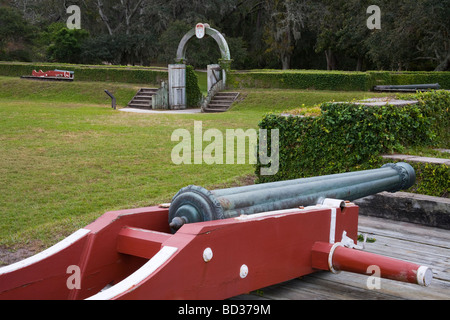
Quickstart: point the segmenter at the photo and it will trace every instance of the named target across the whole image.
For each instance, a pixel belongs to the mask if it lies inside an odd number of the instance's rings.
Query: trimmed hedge
[[[450,149],[450,119],[449,115],[450,107],[450,92],[448,91],[438,90],[440,91],[423,92],[419,92],[415,94],[406,96],[401,96],[402,99],[417,99],[425,117],[431,118],[431,129],[434,135],[434,141],[439,142],[439,147],[443,148]]]
[[[227,82],[229,87],[236,88],[276,88],[299,89],[334,90],[347,91],[368,91],[376,85],[395,85],[429,83],[439,83],[442,89],[450,89],[450,72],[382,72],[376,71],[360,72],[305,70],[290,70],[286,71],[274,70],[257,70],[245,72],[229,72]],[[149,67],[136,67],[124,66],[84,65],[44,63],[0,62],[0,76],[14,76],[31,75],[32,70],[45,70],[62,69],[75,71],[75,79],[81,81],[113,81],[131,83],[147,83],[157,85],[163,80],[167,80],[168,74],[166,70]]]
[[[256,70],[245,72],[231,72],[228,76],[228,86],[235,88],[273,88],[296,89],[338,90],[343,91],[366,91],[370,90],[376,85],[391,85],[422,84],[439,83],[442,89],[450,89],[450,72],[380,72],[376,71],[362,72],[327,71],[297,70],[280,71],[276,70]]]
[[[196,74],[193,66],[187,65],[186,68],[186,93],[187,107],[190,108],[196,108],[200,106],[201,100],[203,96],[199,87],[198,82],[198,78]]]
[[[272,88],[295,89],[337,90],[346,91],[365,91],[369,89],[369,75],[361,72],[351,72],[303,71],[262,71],[240,72],[233,72],[228,75],[227,85],[236,88]]]
[[[442,141],[443,124],[439,119],[448,118],[448,107],[450,103],[450,92],[439,91],[416,96],[422,102],[416,105],[396,106],[389,105],[383,106],[366,106],[349,103],[325,103],[321,105],[321,115],[317,117],[304,117],[284,116],[272,114],[266,115],[259,124],[260,129],[279,129],[279,172],[273,176],[260,176],[261,163],[256,164],[256,173],[258,177],[258,182],[269,182],[368,169],[381,167],[381,154],[403,151],[404,146],[427,146],[439,143],[439,146],[448,145],[449,141]],[[448,180],[446,184],[438,183],[443,189],[437,192],[436,187],[419,187],[420,193],[431,188],[433,194],[448,194]],[[448,168],[442,169],[448,177]]]
[[[410,163],[415,170],[417,179],[416,178],[417,183],[412,187],[411,187],[409,191],[415,193],[428,195],[433,196],[450,198],[450,168],[443,164],[439,165],[430,163]]]
[[[42,63],[18,63],[0,62],[0,75],[5,76],[14,76],[19,77],[25,75],[31,75],[33,70],[42,70],[44,71],[58,69],[74,71],[75,73],[75,79],[81,81],[106,81],[132,83],[146,83],[160,86],[159,85],[161,81],[168,78],[168,72],[149,68],[139,67],[102,66],[64,64]]]

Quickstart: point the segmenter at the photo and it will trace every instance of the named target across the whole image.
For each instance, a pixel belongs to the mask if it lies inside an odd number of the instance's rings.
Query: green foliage
[[[159,51],[158,60],[165,63],[170,64],[175,62],[176,54],[180,41],[185,34],[192,28],[192,26],[182,21],[177,20],[172,23],[161,35],[159,39],[159,43],[161,47]]]
[[[389,105],[383,106],[366,106],[349,103],[325,103],[321,105],[321,114],[317,117],[289,117],[272,114],[266,115],[258,125],[263,129],[273,129],[278,128],[280,132],[280,170],[276,176],[259,176],[259,182],[266,182],[337,173],[371,168],[379,165],[379,155],[403,150],[404,146],[431,145],[435,144],[444,145],[449,141],[440,141],[442,136],[440,132],[449,126],[443,127],[446,122],[439,120],[448,117],[448,100],[450,96],[448,92],[435,92],[426,94],[418,94],[421,103],[416,105],[396,106]],[[256,173],[260,173],[260,164],[257,164]]]
[[[82,51],[81,48],[81,44],[83,40],[88,38],[89,34],[86,30],[78,29],[71,30],[67,28],[62,28],[52,35],[52,44],[48,48],[49,60],[55,62],[78,63],[80,59]]]
[[[432,130],[436,136],[434,139],[439,147],[444,148],[450,148],[450,119],[449,115],[450,103],[450,91],[439,90],[439,91],[424,92],[422,93],[418,92],[410,97],[418,100],[422,108],[425,117],[432,119]]]
[[[304,70],[293,70],[280,72],[275,70],[261,70],[242,73],[230,73],[228,77],[228,84],[235,87],[244,87],[249,88],[253,87],[270,88],[303,89],[332,90],[359,90],[363,91],[368,90],[368,75],[364,73],[315,71]]]
[[[198,84],[198,78],[193,67],[187,64],[186,69],[186,93],[187,107],[190,108],[194,108],[198,107],[200,103],[202,98],[202,94]]]
[[[412,192],[433,196],[444,197],[450,197],[450,169],[447,165],[441,164],[441,165],[429,163],[411,163],[415,170],[416,174],[416,185],[412,187]]]
[[[0,60],[8,60],[31,61],[31,45],[34,35],[34,29],[22,16],[19,11],[11,8],[0,6]]]
[[[439,197],[450,197],[450,167],[446,165],[441,164],[414,162],[407,162],[415,169],[416,178],[416,182],[408,191],[408,192],[432,196]],[[374,168],[379,168],[385,164],[398,162],[391,159],[385,159],[381,157],[374,157],[368,167],[369,169]]]
[[[117,65],[134,65],[139,64],[146,65],[150,65],[150,61],[155,58],[156,54],[157,40],[152,34],[118,34],[116,35],[101,35],[84,40],[81,44],[81,50],[82,52],[79,59],[79,62],[84,63],[96,64],[104,62],[108,62]]]
[[[378,0],[306,0],[302,1],[284,0],[269,1],[253,0],[164,1],[122,0],[83,1],[29,0],[3,0],[1,7],[14,7],[18,15],[39,31],[33,32],[38,36],[56,21],[64,24],[69,16],[65,10],[69,4],[78,4],[82,9],[82,28],[90,32],[89,45],[82,47],[84,63],[98,63],[98,58],[113,64],[124,64],[173,63],[178,42],[185,33],[201,21],[207,23],[224,34],[229,43],[234,68],[246,70],[256,68],[319,68],[333,70],[432,70],[441,71],[450,70],[450,26],[448,19],[450,12],[450,0],[408,0],[400,1]],[[192,66],[204,68],[207,63],[216,63],[220,55],[217,46],[209,36],[201,40],[191,39],[187,53],[187,59]],[[381,9],[382,30],[368,30],[366,23],[368,18],[367,9],[369,5],[378,5]],[[30,55],[35,60],[44,60],[43,53],[50,44],[40,41],[36,49],[40,56]],[[0,29],[3,21],[20,21],[16,19],[7,20],[0,16]],[[9,60],[13,58],[9,53],[0,57]],[[114,42],[104,41],[109,38]]]

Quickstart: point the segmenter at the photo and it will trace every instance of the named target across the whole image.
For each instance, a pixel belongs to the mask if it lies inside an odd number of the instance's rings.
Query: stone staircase
[[[156,92],[159,89],[153,88],[141,88],[134,97],[128,104],[127,107],[129,108],[148,109],[152,109],[152,97]]]
[[[238,92],[219,92],[214,95],[214,96],[210,102],[203,108],[203,112],[209,113],[226,112],[236,100],[238,98],[239,94]]]

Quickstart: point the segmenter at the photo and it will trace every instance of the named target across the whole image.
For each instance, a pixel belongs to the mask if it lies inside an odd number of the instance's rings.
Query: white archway
[[[192,29],[188,32],[185,35],[181,40],[178,47],[176,61],[179,62],[183,62],[185,59],[185,55],[188,41],[196,35],[197,28],[204,28],[204,34],[211,36],[215,40],[219,47],[223,61],[230,61],[231,59],[229,47],[223,35],[218,31],[212,28],[207,24],[203,24],[199,23],[196,27]]]
[[[186,108],[186,93],[185,83],[186,69],[180,66],[180,64],[184,64],[186,57],[186,51],[189,40],[195,36],[202,38],[206,35],[210,36],[215,40],[219,47],[221,54],[221,58],[219,61],[219,65],[214,65],[208,66],[208,79],[213,79],[212,83],[208,82],[208,91],[218,80],[216,72],[220,72],[220,68],[222,71],[222,77],[220,85],[225,87],[226,83],[226,74],[230,67],[232,61],[228,44],[223,35],[218,30],[211,28],[208,24],[198,23],[196,27],[187,32],[180,41],[177,51],[176,62],[179,65],[169,65],[169,104],[171,108],[182,109]]]

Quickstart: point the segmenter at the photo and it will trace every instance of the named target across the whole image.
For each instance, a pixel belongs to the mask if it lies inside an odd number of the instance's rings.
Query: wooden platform
[[[408,299],[421,300],[450,300],[450,232],[446,230],[407,223],[371,217],[359,216],[359,233],[367,233],[369,237],[377,239],[374,243],[366,243],[366,251],[404,260],[431,267],[433,271],[433,281],[429,287],[423,287],[416,285],[381,279],[381,288],[370,290],[367,286],[368,276],[342,272],[338,274],[333,274],[329,272],[320,272],[262,289],[249,294],[236,297],[233,299],[304,300],[400,300]]]

